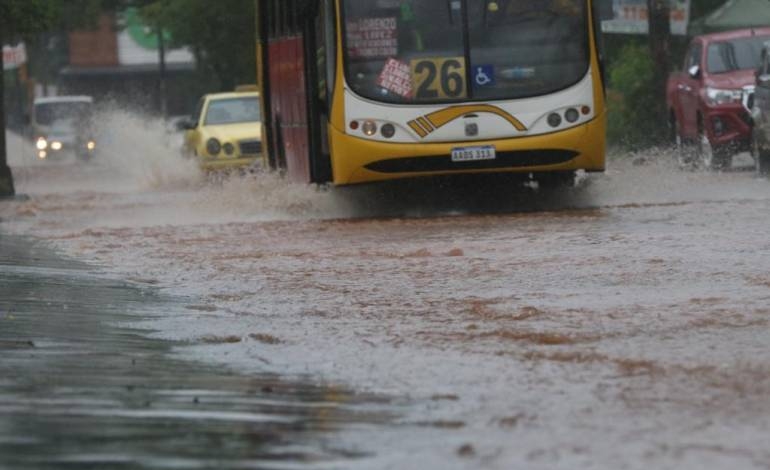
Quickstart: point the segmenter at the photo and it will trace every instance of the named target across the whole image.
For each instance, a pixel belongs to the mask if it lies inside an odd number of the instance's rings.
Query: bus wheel
[[[538,188],[541,190],[556,190],[574,187],[575,183],[576,175],[575,171],[555,171],[552,172],[537,174],[534,177],[538,184]]]

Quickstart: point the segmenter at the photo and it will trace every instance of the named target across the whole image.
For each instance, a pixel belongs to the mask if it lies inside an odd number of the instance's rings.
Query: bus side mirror
[[[700,67],[697,65],[692,65],[688,70],[688,74],[691,78],[695,79],[699,79],[701,74]]]

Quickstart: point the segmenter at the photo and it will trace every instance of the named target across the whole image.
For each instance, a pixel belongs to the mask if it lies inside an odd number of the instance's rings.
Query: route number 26
[[[425,58],[412,60],[410,64],[412,75],[413,87],[416,91],[416,99],[440,99],[463,98],[467,96],[465,61],[463,57],[445,57],[443,58]]]

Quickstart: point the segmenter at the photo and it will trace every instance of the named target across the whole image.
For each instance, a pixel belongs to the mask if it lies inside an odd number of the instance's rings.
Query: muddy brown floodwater
[[[334,436],[344,448],[362,449],[369,457],[349,462],[350,468],[631,469],[765,469],[770,467],[770,237],[770,181],[753,177],[747,156],[738,157],[733,168],[721,173],[681,172],[664,151],[640,155],[614,155],[607,174],[586,177],[576,189],[548,195],[491,184],[428,184],[429,190],[411,185],[385,195],[381,187],[324,190],[290,185],[271,174],[235,179],[210,186],[167,160],[137,156],[132,171],[117,170],[109,160],[89,167],[18,165],[18,188],[32,197],[26,202],[3,203],[3,228],[17,234],[34,235],[67,254],[132,282],[142,283],[190,300],[179,308],[130,325],[153,338],[187,342],[174,349],[174,356],[226,367],[242,374],[276,373],[285,378],[310,377],[319,384],[341,384],[352,390],[383,395],[405,404],[397,419],[373,433],[344,427]]]

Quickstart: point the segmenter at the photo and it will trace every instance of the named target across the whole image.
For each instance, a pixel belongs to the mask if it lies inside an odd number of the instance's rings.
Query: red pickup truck
[[[718,169],[730,167],[734,153],[750,150],[751,130],[751,118],[742,103],[743,95],[753,90],[755,79],[754,72],[758,64],[763,43],[770,40],[770,27],[764,28],[745,29],[697,36],[692,39],[685,56],[683,71],[670,75],[667,85],[667,103],[669,111],[669,122],[672,136],[680,150],[678,156],[680,165],[684,167],[702,167],[708,169]]]

